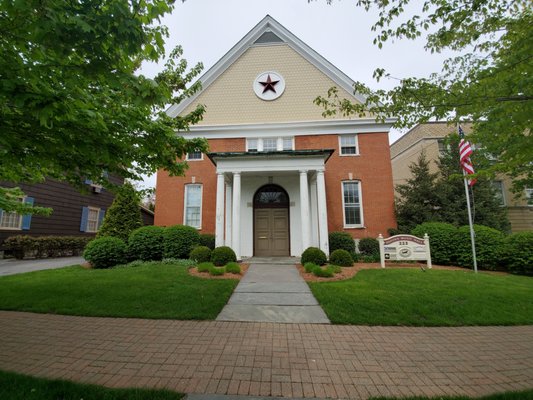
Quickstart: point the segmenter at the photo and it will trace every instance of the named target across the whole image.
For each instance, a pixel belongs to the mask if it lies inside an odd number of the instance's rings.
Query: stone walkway
[[[479,396],[499,392],[533,388],[533,326],[437,328],[376,327],[327,325],[157,320],[118,318],[93,318],[0,311],[0,369],[51,378],[60,378],[115,387],[143,387],[164,388],[189,393],[207,393],[233,395],[366,399],[370,396],[457,395]]]
[[[42,270],[55,269],[84,263],[85,261],[83,257],[61,257],[59,258],[33,259],[20,260],[14,259],[0,259],[0,276],[3,276],[17,274]]]
[[[313,323],[330,324],[329,320],[313,295],[309,287],[301,277],[294,265],[264,264],[251,264],[243,278],[239,283],[227,304],[216,319],[220,321],[278,322],[289,323]]]

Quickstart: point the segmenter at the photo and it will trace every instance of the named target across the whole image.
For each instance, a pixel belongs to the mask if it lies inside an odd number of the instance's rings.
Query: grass
[[[59,400],[103,400],[177,400],[182,399],[184,395],[166,390],[136,389],[114,389],[93,385],[75,383],[63,380],[52,380],[32,377],[9,372],[0,371],[0,399],[5,400]]]
[[[151,262],[134,267],[95,270],[83,268],[79,266],[0,277],[0,309],[59,314],[92,316],[127,317],[173,319],[193,319],[197,320],[214,319],[228,300],[238,282],[234,279],[222,280],[208,280],[190,276],[187,271],[187,267],[174,263],[167,264]]]
[[[525,390],[527,391],[513,392],[507,392],[484,396],[475,398],[477,400],[533,400],[533,390]],[[371,397],[370,400],[392,400],[396,399],[401,400],[464,400],[469,400],[474,398],[465,396],[440,396],[434,397],[416,396],[414,397],[404,397],[400,398],[392,397]]]
[[[533,324],[533,279],[529,277],[506,275],[475,274],[470,271],[454,271],[432,270],[424,272],[417,269],[387,269],[383,270],[363,270],[349,280],[332,282],[309,282],[312,292],[332,322],[337,324],[425,326],[513,325]]]

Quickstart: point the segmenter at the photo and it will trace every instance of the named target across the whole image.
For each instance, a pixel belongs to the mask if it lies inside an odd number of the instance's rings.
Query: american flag
[[[458,131],[460,139],[459,145],[460,157],[460,163],[463,170],[466,175],[470,175],[474,174],[474,169],[470,157],[473,152],[471,145],[464,137],[464,132],[459,125],[458,127]],[[468,182],[471,187],[476,183],[476,179],[470,179]]]

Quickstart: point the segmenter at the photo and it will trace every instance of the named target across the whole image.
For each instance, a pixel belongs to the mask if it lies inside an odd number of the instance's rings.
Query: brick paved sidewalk
[[[424,328],[346,326],[202,321],[181,321],[76,317],[0,311],[0,368],[38,376],[67,379],[115,387],[141,386],[170,389],[183,392],[295,397],[323,397],[365,399],[371,395],[450,395],[463,394],[475,396],[504,391],[533,388],[533,326],[505,327]]]

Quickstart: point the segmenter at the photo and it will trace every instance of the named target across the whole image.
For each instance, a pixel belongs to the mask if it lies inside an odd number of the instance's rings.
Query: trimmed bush
[[[80,236],[43,236],[16,235],[7,238],[3,243],[3,247],[12,253],[15,258],[20,259],[31,256],[38,258],[69,256],[77,256],[81,254],[89,241],[94,239],[94,237]]]
[[[360,239],[358,245],[359,252],[365,256],[371,256],[378,255],[379,257],[379,243],[377,239],[369,237],[365,237],[365,238]]]
[[[313,274],[316,276],[321,277],[333,277],[334,275],[334,274],[333,270],[328,267],[326,268],[325,268],[318,267],[313,270]]]
[[[337,266],[342,266],[347,267],[352,266],[354,261],[353,261],[352,257],[349,252],[343,249],[338,249],[334,251],[333,251],[330,256],[330,264],[333,264]]]
[[[209,274],[213,276],[217,276],[224,275],[226,269],[222,268],[211,267],[209,270]]]
[[[126,255],[127,253],[127,247],[123,240],[116,237],[102,237],[89,242],[82,256],[95,268],[107,268],[126,263],[127,259]]]
[[[234,251],[229,247],[225,246],[221,246],[214,249],[211,254],[211,261],[214,265],[219,266],[223,266],[231,262],[236,262],[236,256]]]
[[[304,264],[304,268],[305,272],[309,273],[313,273],[314,269],[319,268],[319,266],[311,262],[309,262]]]
[[[499,265],[503,265],[502,259],[504,254],[504,234],[498,230],[481,225],[474,225],[476,245],[476,255],[478,267],[483,269],[494,270]],[[470,233],[469,226],[463,226],[457,229],[455,248],[456,248],[457,261],[460,266],[472,268],[473,264]]]
[[[150,261],[153,260],[161,260],[163,256],[164,245],[163,240],[163,236],[165,228],[157,226],[144,226],[133,231],[130,235],[128,241],[128,255],[130,259]]]
[[[189,259],[193,260],[198,263],[201,263],[210,261],[212,252],[210,248],[205,246],[197,246],[191,251]]]
[[[520,274],[533,275],[533,231],[527,231],[510,234],[505,240],[504,248],[505,254],[504,259],[507,267],[510,272]]]
[[[163,257],[166,258],[174,258],[183,259],[188,258],[193,247],[199,244],[199,233],[195,228],[182,225],[176,225],[165,228],[163,235],[164,248]]]
[[[423,238],[425,233],[429,234],[430,242],[430,247],[432,262],[436,264],[449,265],[453,264],[455,259],[455,243],[457,232],[457,228],[451,224],[439,222],[427,222],[416,226],[411,232],[412,235]]]
[[[327,267],[331,270],[336,274],[341,273],[342,271],[342,267],[338,265],[330,265]]]
[[[201,246],[205,246],[212,250],[215,248],[215,235],[211,234],[200,234],[199,243]]]
[[[238,263],[234,262],[230,262],[225,266],[225,270],[227,273],[240,274],[241,274],[241,268]]]
[[[355,252],[355,244],[354,240],[350,234],[346,232],[333,232],[329,233],[329,249],[332,254],[335,250],[342,249],[346,251],[351,254]]]
[[[309,262],[316,264],[320,266],[326,264],[327,260],[327,258],[324,252],[318,248],[314,247],[308,247],[302,254],[301,259],[301,263],[304,265]]]
[[[211,268],[214,268],[214,265],[210,262],[204,262],[199,264],[198,263],[197,268],[198,272],[209,272]]]
[[[373,263],[380,262],[380,258],[379,254],[377,255],[363,255],[361,259],[359,260],[365,263]]]

